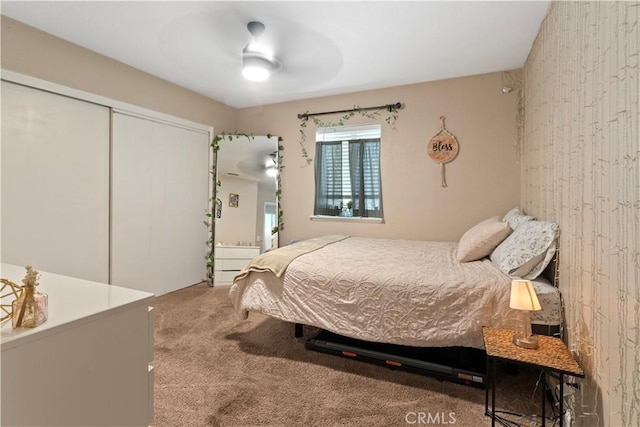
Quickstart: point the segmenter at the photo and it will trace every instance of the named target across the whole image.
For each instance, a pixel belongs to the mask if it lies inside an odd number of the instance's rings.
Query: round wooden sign
[[[428,154],[433,160],[439,163],[447,163],[453,160],[458,155],[459,148],[457,139],[444,128],[444,117],[441,117],[441,130],[428,142]]]
[[[428,153],[431,158],[432,159],[441,165],[441,178],[442,180],[441,187],[447,187],[445,172],[445,163],[451,162],[457,155],[459,150],[458,142],[455,136],[448,132],[445,127],[445,116],[440,116],[441,126],[441,130],[428,142]]]

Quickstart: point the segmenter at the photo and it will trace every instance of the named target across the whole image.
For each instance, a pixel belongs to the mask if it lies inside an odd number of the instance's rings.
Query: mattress
[[[229,294],[238,313],[245,318],[249,311],[258,311],[281,320],[315,326],[345,336],[361,340],[401,345],[439,347],[461,346],[483,349],[481,326],[508,327],[519,324],[521,312],[509,308],[510,286],[511,278],[502,272],[487,259],[462,264],[456,260],[457,243],[349,237],[294,258],[280,277],[267,271],[250,271],[235,280]],[[542,282],[537,285],[552,300],[553,292]],[[552,315],[540,315],[535,321],[552,321]]]
[[[551,284],[545,277],[541,276],[531,281],[541,306],[541,310],[530,312],[530,318],[532,324],[548,326],[560,326],[562,323],[562,310],[561,295],[559,289]]]

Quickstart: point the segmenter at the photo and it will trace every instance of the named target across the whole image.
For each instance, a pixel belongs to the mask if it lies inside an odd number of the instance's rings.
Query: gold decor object
[[[5,322],[12,318],[12,304],[15,299],[19,298],[22,291],[22,287],[7,279],[0,279],[0,283],[3,285],[0,288],[0,324]]]
[[[47,320],[48,316],[48,298],[47,294],[36,291],[38,277],[38,271],[29,266],[25,266],[26,274],[22,281],[23,282],[21,295],[12,303],[12,328],[25,327],[33,328],[41,324]]]

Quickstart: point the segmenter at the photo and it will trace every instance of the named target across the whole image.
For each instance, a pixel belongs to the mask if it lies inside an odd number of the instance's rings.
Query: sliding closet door
[[[103,282],[108,281],[109,194],[109,109],[98,105],[3,81],[1,88],[2,111],[1,130],[1,262],[20,265],[32,264],[36,269]]]
[[[113,116],[112,136],[112,195],[111,284],[152,292],[158,295],[200,282],[206,277],[207,228],[204,223],[208,200],[209,168],[209,133],[116,112]]]

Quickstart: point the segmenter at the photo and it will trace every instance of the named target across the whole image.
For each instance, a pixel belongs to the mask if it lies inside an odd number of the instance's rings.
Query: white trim
[[[371,131],[381,131],[381,125],[377,123],[373,124],[368,124],[346,125],[342,125],[323,127],[317,127],[317,133],[326,134],[334,133],[339,132],[348,132]]]
[[[362,217],[345,217],[325,215],[310,215],[309,218],[311,221],[332,222],[340,222],[363,223],[380,224],[384,223],[384,218]]]
[[[112,114],[118,114],[145,120],[166,125],[179,128],[186,130],[192,131],[197,133],[210,135],[209,129],[207,130],[176,122],[177,118],[173,118],[169,120],[152,115],[144,114],[137,112],[129,111],[117,108],[112,108]]]
[[[381,138],[381,124],[373,124],[371,125],[356,125],[346,126],[322,127],[316,128],[316,142],[320,141],[325,142],[335,142],[362,139]]]
[[[46,91],[111,108],[121,113],[141,116],[145,118],[163,121],[163,122],[178,125],[200,131],[208,132],[211,139],[213,135],[213,126],[206,125],[137,106],[120,101],[51,82],[30,76],[3,69],[0,71],[2,80]]]

